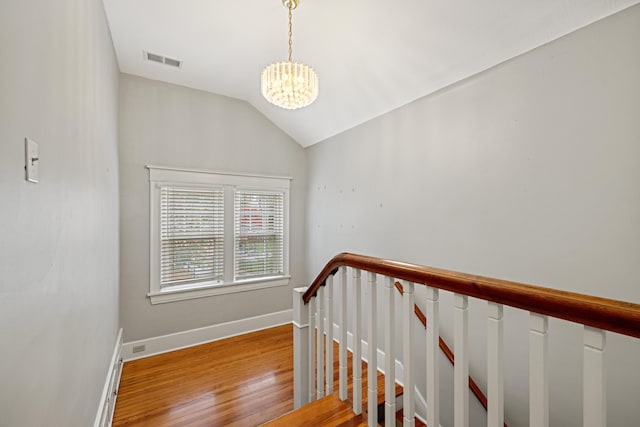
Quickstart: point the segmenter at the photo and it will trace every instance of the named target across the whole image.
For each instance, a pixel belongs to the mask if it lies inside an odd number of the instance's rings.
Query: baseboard
[[[416,417],[426,424],[426,400],[416,385],[415,390],[416,404],[415,409],[416,413]],[[397,358],[395,361],[395,381],[403,387],[403,364]],[[378,348],[377,351],[377,369],[384,374],[385,361],[386,357],[385,352]],[[362,359],[368,363],[367,357],[368,353],[368,342],[363,339],[361,341],[361,349]],[[347,347],[351,352],[353,348],[353,334],[347,331]],[[339,342],[339,325],[334,323],[333,325],[334,337],[334,341]]]
[[[121,356],[123,344],[122,341],[122,327],[118,333],[113,354],[101,396],[96,417],[94,423],[94,427],[106,427],[111,426],[115,405],[122,367],[122,360]]]
[[[131,342],[124,343],[122,350],[123,360],[129,361],[177,350],[218,340],[280,325],[290,323],[293,318],[293,311],[291,309],[235,321],[180,332]],[[138,348],[143,345],[144,350],[133,352],[134,347]]]

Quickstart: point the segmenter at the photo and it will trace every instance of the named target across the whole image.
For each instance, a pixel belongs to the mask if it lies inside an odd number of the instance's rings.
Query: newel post
[[[302,297],[307,289],[306,287],[302,287],[293,289],[293,333],[294,355],[294,409],[299,408],[309,403],[309,342],[310,338],[309,321],[309,305],[305,305]]]

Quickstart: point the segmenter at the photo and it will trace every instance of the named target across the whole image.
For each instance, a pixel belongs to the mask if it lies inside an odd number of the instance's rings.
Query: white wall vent
[[[171,58],[145,51],[144,52],[144,59],[150,61],[155,62],[177,68],[181,68],[182,62],[183,61]]]

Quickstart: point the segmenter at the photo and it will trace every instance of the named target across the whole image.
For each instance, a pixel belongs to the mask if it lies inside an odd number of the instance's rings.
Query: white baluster
[[[315,358],[315,335],[316,331],[315,328],[316,306],[316,297],[312,297],[308,303],[309,309],[309,330],[310,334],[309,341],[309,356],[310,360],[309,367],[309,402],[316,400],[316,392],[315,387],[316,383]]]
[[[377,426],[377,420],[378,416],[377,409],[377,291],[376,274],[368,271],[369,308],[368,323],[368,353],[367,357],[368,361],[368,413],[367,418],[369,427],[373,427]]]
[[[325,346],[324,327],[324,287],[320,287],[317,292],[317,304],[318,308],[317,313],[317,319],[316,323],[317,325],[317,354],[316,358],[317,362],[317,399],[324,397],[324,350]]]
[[[548,345],[548,317],[543,315],[531,312],[529,322],[530,329],[529,340],[529,397],[530,401],[529,408],[529,427],[549,427],[549,404]]]
[[[503,305],[490,302],[488,304],[488,416],[488,427],[503,427],[504,423],[504,374],[503,370],[504,366],[503,345]]]
[[[326,285],[326,294],[327,298],[326,313],[327,322],[326,331],[326,394],[329,395],[333,393],[334,389],[334,374],[333,331],[334,320],[333,315],[334,310],[333,301],[333,275],[331,275],[327,278]]]
[[[583,427],[606,427],[606,404],[605,383],[604,360],[604,351],[606,347],[606,336],[605,331],[587,326],[584,326],[584,353],[583,376]]]
[[[354,309],[353,330],[353,352],[352,356],[353,372],[353,412],[357,415],[362,413],[362,371],[361,348],[361,271],[358,269],[353,269],[353,284],[354,292],[353,303]]]
[[[294,357],[294,410],[309,403],[309,371],[310,359],[309,348],[310,332],[308,320],[309,320],[309,305],[304,304],[302,297],[307,288],[303,287],[293,289],[293,316]]]
[[[395,308],[394,304],[395,290],[395,282],[394,278],[388,277],[385,283],[386,305],[385,332],[384,334],[385,346],[385,427],[395,427],[396,402],[395,389],[395,346],[394,342],[395,328]]]
[[[426,390],[427,406],[427,424],[431,426],[439,426],[439,351],[439,290],[431,287],[427,287],[426,311],[427,323],[426,337],[427,341],[426,364],[426,382],[427,386]]]
[[[415,367],[414,362],[414,342],[413,338],[414,310],[414,284],[410,282],[404,282],[403,309],[402,317],[403,321],[402,328],[403,364],[403,412],[404,416],[403,427],[415,427],[415,394],[414,371]]]
[[[339,396],[341,401],[347,400],[348,396],[348,382],[347,349],[347,282],[346,267],[342,266],[339,270],[340,274],[340,321],[340,327],[339,331],[340,335],[339,340]]]
[[[455,330],[454,347],[455,355],[454,378],[454,427],[469,427],[469,361],[468,338],[468,297],[464,295],[454,294],[454,299],[455,309],[454,313],[455,321]]]

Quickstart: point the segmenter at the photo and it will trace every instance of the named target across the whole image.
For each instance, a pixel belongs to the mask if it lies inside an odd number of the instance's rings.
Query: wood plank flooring
[[[293,358],[292,325],[278,327],[239,336],[173,352],[125,363],[116,405],[113,426],[151,426],[155,427],[172,426],[190,427],[211,426],[256,426],[284,414],[293,408]]]
[[[293,341],[291,324],[277,327],[226,339],[186,349],[125,363],[122,375],[113,422],[113,427],[145,426],[164,427],[257,426],[275,419],[293,410]],[[328,400],[325,410],[337,412],[317,419],[326,421],[318,425],[310,414],[282,418],[275,425],[308,425],[355,426],[367,421],[365,417],[354,417],[350,409],[351,404],[342,402],[337,398],[338,382],[338,346],[334,344],[334,386],[336,394]],[[367,364],[363,362],[363,409],[366,410]],[[378,375],[378,402],[384,402],[384,385],[382,376]],[[348,370],[350,379],[352,370],[351,353],[348,353]],[[348,397],[352,399],[352,381],[348,386]],[[401,393],[401,388],[397,385],[397,393]]]

